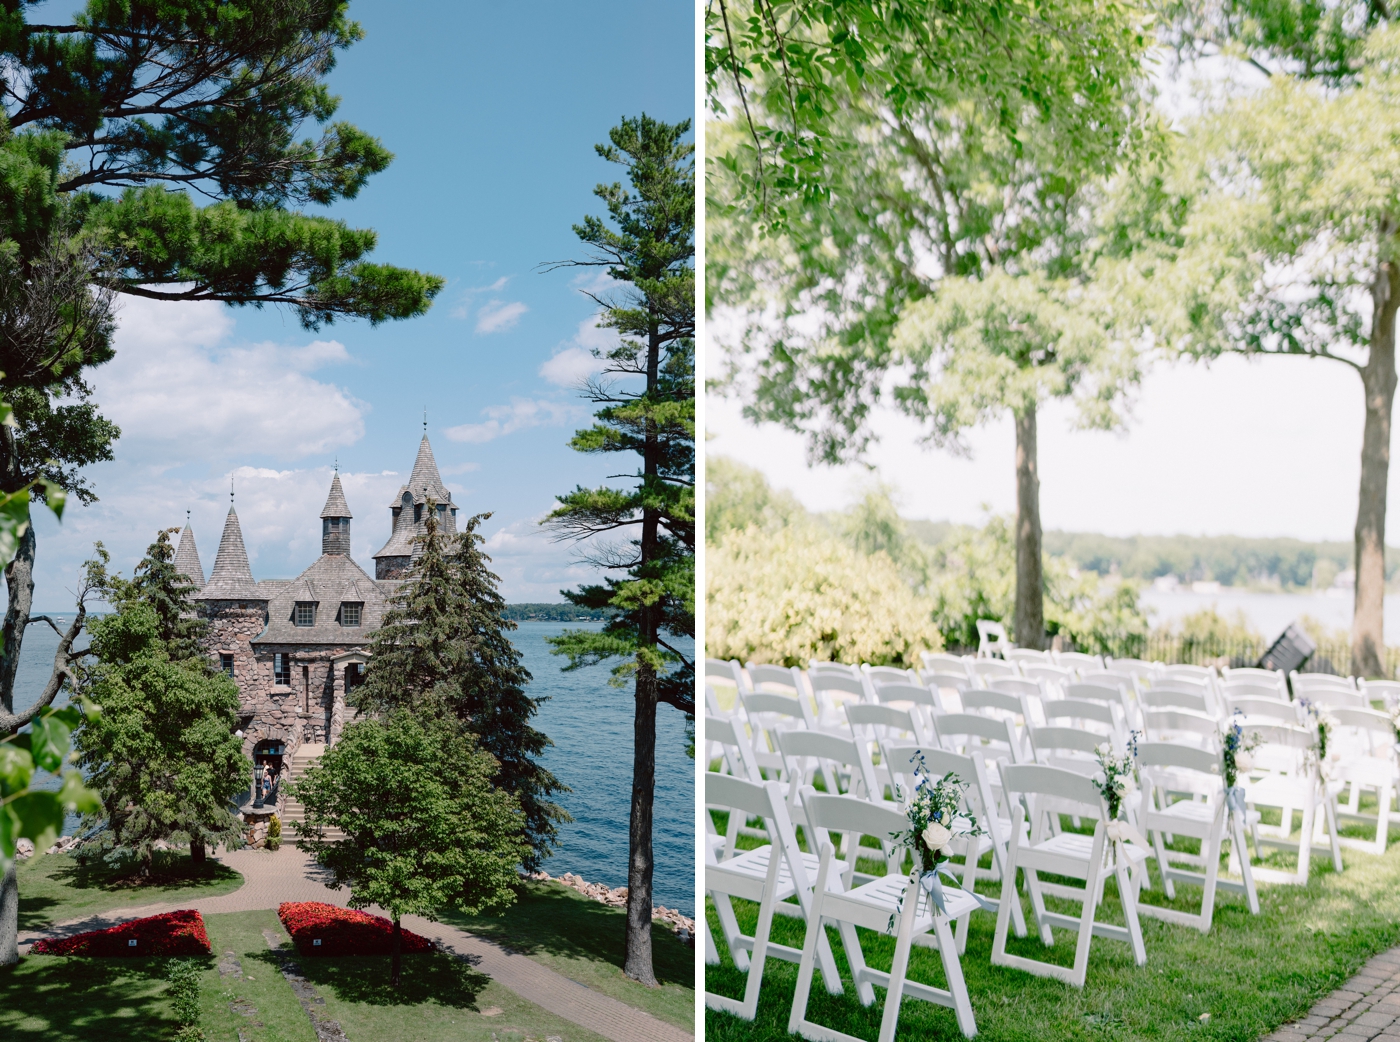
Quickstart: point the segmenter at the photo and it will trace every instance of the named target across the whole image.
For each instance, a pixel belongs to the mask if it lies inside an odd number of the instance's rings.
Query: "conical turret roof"
[[[187,524],[181,533],[174,559],[174,565],[178,572],[186,576],[195,587],[203,587],[205,582],[204,575],[191,526]]]
[[[440,504],[452,504],[451,493],[443,484],[431,447],[428,437],[425,433],[422,438],[408,483],[400,489],[394,500],[389,505],[393,507],[400,506],[403,493],[407,490],[412,496],[415,504],[422,505],[430,498]]]
[[[323,518],[349,518],[353,516],[350,511],[344,495],[338,472],[335,472],[327,501],[320,515]]]
[[[200,593],[203,599],[233,599],[256,596],[255,583],[251,572],[236,510],[230,505],[216,558],[208,583]]]

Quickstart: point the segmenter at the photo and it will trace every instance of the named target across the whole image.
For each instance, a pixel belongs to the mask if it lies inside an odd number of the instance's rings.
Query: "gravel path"
[[[1372,957],[1347,983],[1317,1003],[1306,1017],[1285,1025],[1265,1038],[1262,1042],[1311,1042],[1334,1039],[1338,1042],[1400,1042],[1400,947]]]
[[[523,956],[449,925],[405,915],[403,926],[428,937],[434,938],[505,987],[550,1012],[616,1042],[693,1042],[693,1034],[584,986]],[[20,952],[26,953],[30,944],[44,936],[59,937],[114,925],[121,922],[183,908],[193,908],[205,914],[275,909],[284,901],[321,901],[345,907],[349,898],[349,888],[334,889],[326,884],[324,872],[292,844],[275,853],[246,849],[219,854],[218,860],[244,875],[245,885],[232,893],[200,900],[127,908],[58,925],[45,932],[20,932]]]

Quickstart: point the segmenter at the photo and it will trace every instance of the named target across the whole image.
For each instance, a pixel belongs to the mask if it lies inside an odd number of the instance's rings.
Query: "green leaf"
[[[33,759],[27,750],[20,748],[9,742],[0,743],[0,796],[9,796],[28,788],[34,769]]]
[[[73,770],[64,772],[62,785],[58,794],[59,798],[66,810],[80,814],[99,814],[102,810],[102,804],[98,793],[84,784],[80,772]]]
[[[44,478],[36,479],[36,484],[43,489],[45,501],[49,508],[60,521],[66,505],[67,493],[58,483]]]
[[[31,791],[12,800],[6,808],[18,821],[18,837],[29,838],[38,850],[42,851],[55,842],[62,828],[66,813],[63,801],[58,792],[44,791]]]
[[[33,722],[31,733],[30,752],[37,767],[51,773],[58,773],[69,751],[70,726],[56,715],[41,716]]]

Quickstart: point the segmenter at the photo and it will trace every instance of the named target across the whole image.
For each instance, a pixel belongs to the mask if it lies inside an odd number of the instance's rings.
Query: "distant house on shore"
[[[321,514],[322,554],[293,580],[254,580],[236,511],[230,505],[213,568],[206,583],[192,529],[187,525],[181,535],[174,562],[198,589],[192,597],[210,623],[205,646],[213,662],[231,676],[239,688],[245,753],[263,764],[280,767],[303,745],[335,744],[351,712],[345,698],[362,676],[371,637],[380,624],[389,599],[412,567],[417,553],[416,538],[426,533],[426,512],[433,503],[441,533],[455,536],[457,508],[442,481],[425,433],[409,479],[389,505],[391,519],[389,539],[375,555],[373,577],[351,557],[350,530],[352,514],[336,472]]]

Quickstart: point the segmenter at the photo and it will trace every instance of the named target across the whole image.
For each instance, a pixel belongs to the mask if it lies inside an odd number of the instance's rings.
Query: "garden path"
[[[1400,1042],[1400,947],[1372,957],[1347,983],[1315,1004],[1307,1016],[1287,1024],[1265,1037],[1261,1042],[1321,1042],[1328,1039],[1343,1042]]]
[[[593,990],[516,953],[444,923],[436,923],[417,916],[403,916],[403,926],[423,935],[440,940],[446,947],[507,988],[548,1011],[616,1042],[693,1042],[694,1035]],[[57,925],[44,932],[22,932],[19,938],[21,953],[27,953],[29,945],[44,936],[62,937],[180,908],[193,908],[205,914],[275,909],[284,901],[320,901],[345,907],[349,900],[350,889],[328,886],[325,873],[292,844],[274,853],[248,849],[221,853],[217,860],[243,874],[245,885],[230,893],[205,899],[128,908]]]

